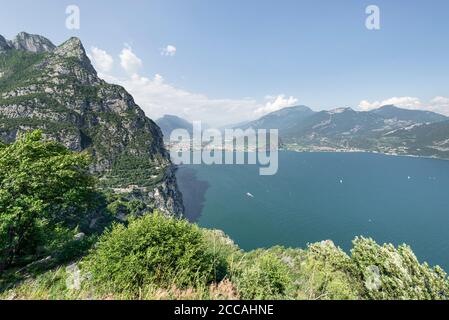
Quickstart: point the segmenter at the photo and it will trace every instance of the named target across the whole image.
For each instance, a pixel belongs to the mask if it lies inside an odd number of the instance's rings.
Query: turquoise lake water
[[[305,247],[309,243],[330,239],[347,251],[351,248],[351,240],[358,235],[373,237],[379,243],[390,242],[396,245],[406,243],[410,245],[420,260],[428,262],[432,265],[438,264],[449,271],[449,161],[429,159],[389,156],[364,153],[307,153],[281,152],[279,156],[279,170],[276,176],[260,176],[258,166],[240,165],[192,165],[180,167],[177,173],[179,185],[184,197],[188,218],[204,227],[222,229],[242,248],[246,250],[277,245],[292,247]]]

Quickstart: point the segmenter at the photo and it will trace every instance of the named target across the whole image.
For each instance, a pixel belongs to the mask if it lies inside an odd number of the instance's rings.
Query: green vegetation
[[[163,150],[162,142],[155,137],[159,133],[153,128],[154,124],[140,114],[131,98],[122,87],[108,84],[96,77],[95,72],[76,57],[57,54],[51,52],[39,54],[12,49],[0,55],[0,106],[8,107],[15,116],[11,117],[8,113],[0,115],[0,134],[7,142],[19,131],[39,129],[56,140],[72,146],[77,150],[83,149],[90,153],[98,171],[98,176],[103,177],[101,187],[106,188],[126,188],[131,185],[153,189],[162,183],[165,176],[167,158],[160,154]]]
[[[370,299],[417,299],[421,300],[426,299],[436,300],[443,299],[449,299],[449,284],[446,273],[439,267],[432,268],[425,264],[420,264],[409,246],[403,245],[397,248],[390,244],[380,246],[371,239],[357,238],[354,242],[354,248],[352,251],[352,259],[358,271],[358,276],[366,281],[367,289],[365,292],[366,297]],[[378,279],[373,279],[373,272],[378,275]],[[376,285],[375,281],[378,281],[379,289]]]
[[[0,82],[0,91],[6,91],[12,88],[29,84],[34,80],[39,73],[34,66],[38,63],[43,60],[46,54],[42,53],[33,53],[16,50],[11,50],[0,55],[0,72],[4,72]]]
[[[66,239],[69,235],[68,228],[74,228],[78,220],[90,207],[93,191],[93,181],[88,172],[89,158],[84,154],[75,154],[58,144],[50,142],[43,142],[41,132],[33,132],[20,137],[16,143],[1,149],[0,154],[0,259],[1,263],[0,270],[10,267],[19,262],[23,257],[36,255],[39,246],[45,246],[39,251],[53,251],[62,239]]]
[[[282,262],[279,258],[269,253],[264,253],[245,268],[242,270],[240,275],[236,277],[239,290],[243,299],[250,300],[265,300],[282,299],[283,297],[287,297],[287,291],[293,282],[289,274],[289,270],[286,264]]]
[[[87,263],[92,273],[94,283],[103,288],[108,292],[138,292],[139,288],[151,285],[157,285],[162,286],[171,284],[180,287],[192,286],[197,282],[208,282],[216,280],[213,273],[214,267],[211,263],[212,257],[198,227],[183,220],[168,219],[159,213],[155,213],[138,219],[132,219],[127,227],[121,224],[115,224],[111,230],[106,231],[100,239],[95,249],[87,259]]]
[[[110,85],[99,79],[85,58],[62,53],[79,44],[71,43],[59,55],[53,52],[38,54],[12,49],[0,55],[0,105],[4,111],[0,118],[0,135],[7,141],[15,140],[15,134],[24,130],[43,129],[22,136],[12,145],[0,144],[0,299],[245,299],[449,299],[449,279],[441,268],[421,264],[408,246],[378,245],[372,239],[357,238],[349,255],[329,241],[313,244],[304,249],[277,247],[244,252],[220,231],[202,229],[184,220],[165,217],[145,197],[166,180],[170,163],[164,149],[159,129],[135,104],[132,98],[122,87]],[[380,147],[382,152],[406,148],[404,152],[425,155],[446,155],[447,151],[441,143],[447,141],[448,121],[395,132],[381,138],[377,130],[385,125],[383,117],[349,111],[331,115],[324,112],[316,114],[304,107],[288,109],[289,117],[269,116],[264,118],[276,127],[282,124],[303,124],[288,135],[297,148],[322,146],[334,149],[353,147],[369,150]],[[62,142],[77,150],[83,149],[87,153],[73,153],[58,143],[45,141],[43,136]],[[110,188],[127,189],[136,184],[135,193],[114,194]],[[361,124],[360,137],[346,134]],[[331,122],[315,132],[316,124]]]
[[[130,198],[129,196],[125,196],[109,194],[107,197],[107,201],[108,203],[107,208],[111,215],[116,218],[120,219],[122,217],[135,217],[140,216],[146,213],[153,211],[145,202],[136,198]]]
[[[137,156],[126,154],[122,154],[115,159],[111,170],[105,177],[105,185],[113,187],[126,187],[130,185],[137,185],[140,187],[146,187],[151,188],[163,181],[165,168],[159,167],[146,157],[142,156]]]
[[[449,279],[441,268],[421,264],[408,246],[378,245],[371,239],[355,238],[350,256],[330,241],[312,244],[306,249],[276,247],[244,252],[220,231],[203,229],[182,219],[170,218],[152,210],[141,200],[113,194],[101,195],[95,191],[95,181],[88,173],[89,157],[85,154],[73,153],[57,143],[43,141],[41,132],[37,131],[22,136],[15,144],[0,146],[0,243],[2,268],[0,272],[0,299],[256,299],[335,299],[339,300],[388,299],[449,299]],[[92,228],[92,221],[103,220],[97,228]]]

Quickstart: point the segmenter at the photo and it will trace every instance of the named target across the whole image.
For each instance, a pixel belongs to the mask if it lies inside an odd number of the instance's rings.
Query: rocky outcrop
[[[55,49],[55,45],[51,41],[46,38],[39,35],[32,35],[25,32],[21,32],[16,36],[14,40],[10,41],[10,46],[18,50],[26,51],[36,53],[49,52]]]
[[[87,56],[82,44],[79,38],[73,37],[67,41],[60,46],[55,49],[54,52],[55,55],[66,59],[68,58],[75,59],[79,63],[82,68],[86,70],[93,75],[97,75],[96,71],[93,67],[90,60]]]
[[[72,38],[56,48],[51,46],[44,37],[24,35],[17,36],[16,44],[8,55],[4,67],[0,66],[0,94],[0,140],[7,143],[14,141],[21,132],[26,130],[41,129],[48,139],[59,141],[72,150],[89,152],[93,157],[92,172],[99,176],[102,188],[125,189],[132,185],[146,194],[142,197],[154,207],[170,215],[183,215],[182,196],[178,189],[173,167],[168,154],[163,145],[161,130],[153,121],[146,117],[143,111],[135,102],[133,98],[123,87],[110,84],[99,78],[89,59],[79,38]],[[24,55],[13,55],[20,50],[26,50],[22,65],[17,66],[17,59]],[[9,55],[16,61],[8,64]]]
[[[8,43],[4,37],[0,35],[0,53],[6,52],[6,51],[11,49],[11,48]]]
[[[179,208],[182,208],[182,212],[184,212],[184,207],[182,201],[182,195],[178,188],[176,179],[175,174],[175,170],[176,170],[174,166],[169,166],[166,171],[164,179],[162,184],[153,190],[149,195],[150,198],[154,199],[155,206],[157,207],[166,214],[180,211]]]

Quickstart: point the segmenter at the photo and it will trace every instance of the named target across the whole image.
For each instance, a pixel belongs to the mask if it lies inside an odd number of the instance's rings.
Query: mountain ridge
[[[424,135],[423,128],[431,128],[441,127],[449,118],[443,115],[429,111],[405,109],[390,105],[386,105],[370,111],[357,111],[349,107],[335,109],[331,110],[315,111],[305,106],[289,107],[273,112],[253,121],[248,122],[238,128],[245,129],[278,129],[283,144],[287,149],[299,151],[369,151],[394,154],[405,154],[449,158],[449,154],[442,148],[434,147],[446,144],[439,135],[438,140],[430,141],[429,135],[425,138],[419,138]],[[419,136],[414,138],[409,137],[414,133]],[[434,132],[445,132],[442,128]],[[449,142],[449,131],[446,138]],[[418,145],[425,142],[429,145]],[[425,148],[426,152],[419,152]],[[415,128],[411,132],[409,128]]]
[[[160,118],[155,121],[158,126],[160,127],[164,137],[165,142],[166,140],[167,142],[170,138],[171,133],[176,129],[182,129],[187,130],[187,131],[192,137],[193,131],[193,124],[190,122],[180,117],[173,115],[166,114]]]
[[[421,110],[413,110],[409,109],[399,108],[393,105],[386,105],[376,109],[369,111],[371,112],[380,115],[386,118],[397,118],[398,120],[409,121],[414,121],[436,122],[448,120],[448,117],[434,112]]]
[[[121,86],[110,84],[99,78],[87,55],[80,39],[73,37],[58,46],[48,50],[37,50],[38,45],[35,41],[31,47],[21,46],[17,49],[11,46],[1,54],[0,65],[0,140],[6,143],[14,142],[19,133],[28,130],[42,129],[47,138],[60,142],[72,150],[89,152],[95,161],[90,169],[100,177],[103,187],[119,192],[138,192],[144,200],[168,214],[182,215],[183,211],[182,196],[176,186],[175,169],[163,144],[161,131],[153,121],[145,116],[144,112],[135,102],[132,96]],[[44,37],[36,39],[45,42]]]

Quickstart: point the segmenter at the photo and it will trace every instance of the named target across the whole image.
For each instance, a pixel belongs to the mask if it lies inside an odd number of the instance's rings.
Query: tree
[[[0,271],[16,263],[19,257],[26,255],[35,255],[38,247],[51,240],[55,232],[60,232],[62,228],[74,228],[89,208],[94,190],[94,182],[88,171],[90,160],[88,154],[75,153],[55,142],[44,141],[40,130],[21,135],[15,143],[0,148]]]

